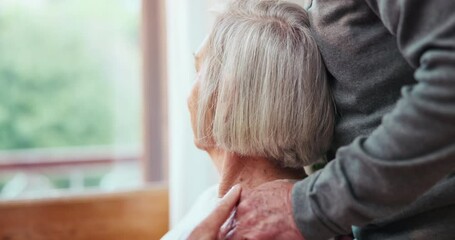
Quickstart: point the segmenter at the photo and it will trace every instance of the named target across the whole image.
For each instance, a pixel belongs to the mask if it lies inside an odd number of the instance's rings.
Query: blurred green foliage
[[[46,0],[34,5],[27,4],[28,1],[6,1],[0,4],[0,149],[15,149],[114,144],[115,138],[115,116],[114,103],[115,85],[112,78],[119,63],[113,60],[112,49],[125,45],[126,49],[137,47],[138,37],[138,16],[128,11],[124,1],[99,0],[95,1],[83,0]]]

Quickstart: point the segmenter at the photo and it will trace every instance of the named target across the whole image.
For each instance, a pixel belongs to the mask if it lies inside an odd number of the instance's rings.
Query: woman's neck
[[[243,190],[247,191],[260,185],[267,182],[279,179],[301,179],[306,176],[303,169],[299,170],[279,167],[279,166],[266,158],[258,157],[250,157],[240,156],[234,153],[230,153],[220,150],[210,151],[209,154],[214,162],[221,176],[221,179],[219,189],[219,197],[224,196],[227,191],[233,186],[237,184],[241,185]]]

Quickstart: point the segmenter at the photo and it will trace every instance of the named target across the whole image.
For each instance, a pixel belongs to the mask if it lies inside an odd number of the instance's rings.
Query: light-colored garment
[[[218,184],[211,187],[206,190],[200,195],[195,203],[188,212],[182,220],[165,235],[160,240],[171,240],[186,239],[195,227],[212,212],[217,205],[220,200],[218,197],[218,192],[219,186]]]

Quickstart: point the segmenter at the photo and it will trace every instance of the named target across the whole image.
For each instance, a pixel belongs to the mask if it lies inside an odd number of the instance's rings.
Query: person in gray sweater
[[[351,225],[360,226],[354,228],[354,235],[358,240],[381,239],[420,239],[455,240],[455,8],[455,1],[434,0],[314,0],[306,6],[309,13],[314,36],[317,41],[329,72],[333,76],[332,88],[339,115],[332,150],[337,151],[334,159],[324,170],[294,185],[292,195],[295,221],[306,240],[323,239],[350,231]]]
[[[231,239],[277,239],[278,233],[298,228],[306,240],[321,240],[348,233],[353,229],[355,238],[359,240],[429,239],[442,240],[455,240],[455,0],[309,0],[304,3],[310,17],[310,24],[331,78],[330,82],[338,114],[334,139],[329,156],[332,160],[323,169],[296,183],[291,182],[284,188],[282,182],[272,182],[259,186],[256,190],[242,195],[236,210],[236,226],[230,234]],[[226,206],[210,216],[212,220],[225,216]],[[293,216],[285,215],[287,208],[293,208]]]

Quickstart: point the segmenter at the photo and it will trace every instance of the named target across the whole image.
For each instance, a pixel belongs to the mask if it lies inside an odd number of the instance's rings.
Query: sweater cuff
[[[292,204],[294,221],[299,229],[305,240],[326,240],[339,234],[334,232],[323,222],[318,214],[319,207],[316,202],[312,201],[312,197],[316,194],[312,191],[312,187],[322,171],[319,171],[296,183],[293,187],[292,192]]]

